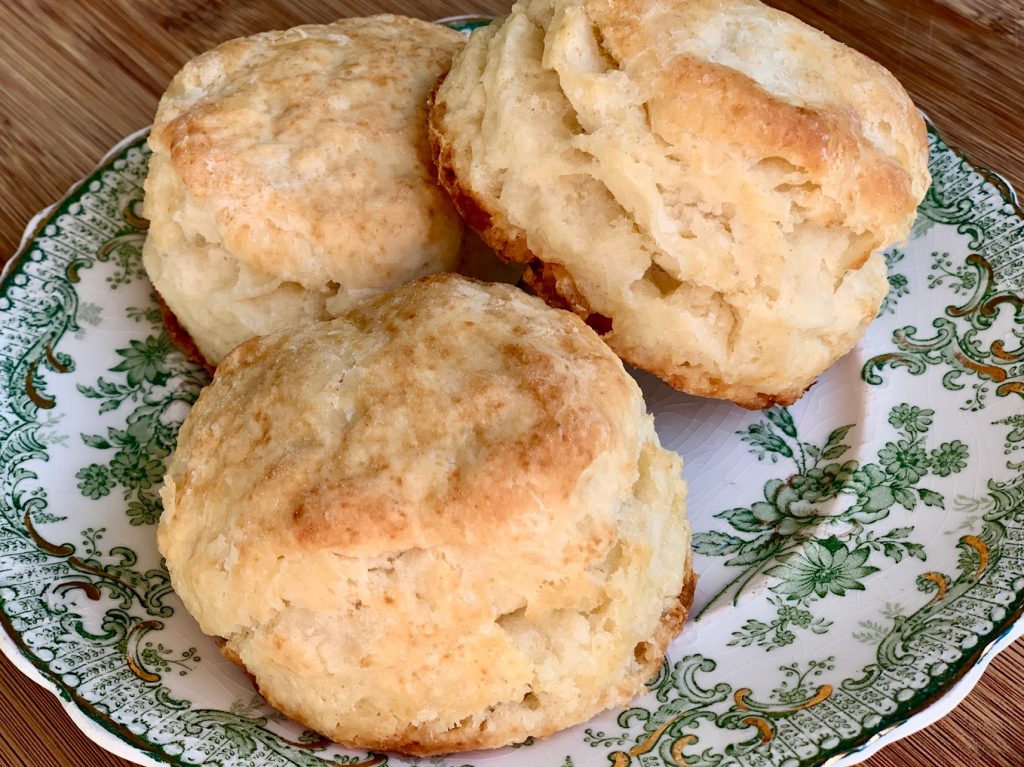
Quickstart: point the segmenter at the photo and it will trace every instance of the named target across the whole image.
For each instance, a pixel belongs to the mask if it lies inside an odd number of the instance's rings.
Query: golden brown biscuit
[[[159,106],[149,144],[152,149],[144,212],[151,222],[143,253],[145,267],[161,296],[209,363],[215,364],[238,342],[288,326],[325,319],[343,313],[353,302],[427,274],[456,268],[462,226],[450,202],[434,182],[426,131],[426,98],[465,38],[446,27],[397,16],[378,16],[261,34],[228,42],[188,62],[172,81]]]
[[[550,302],[583,315],[624,360],[656,374],[678,389],[756,407],[792,402],[861,336],[888,290],[882,248],[905,238],[929,181],[924,123],[900,85],[883,67],[787,15],[750,0],[519,0],[505,19],[475,33],[436,93],[430,128],[440,177],[469,225],[508,260],[526,263],[525,281]]]
[[[638,387],[606,345],[574,315],[552,309],[516,288],[441,274],[371,299],[332,321],[249,340],[226,357],[183,425],[164,486],[159,542],[178,595],[206,633],[224,638],[224,653],[251,672],[267,700],[308,726],[351,746],[426,754],[495,747],[573,725],[640,693],[684,621],[694,590],[679,456],[661,448]]]

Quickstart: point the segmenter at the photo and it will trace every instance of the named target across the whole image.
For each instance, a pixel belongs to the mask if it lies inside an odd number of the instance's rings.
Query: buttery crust
[[[468,748],[489,748],[567,727],[638,694],[685,618],[692,595],[688,525],[679,456],[660,447],[639,389],[615,355],[580,319],[509,286],[439,274],[366,301],[336,320],[246,341],[226,357],[184,423],[161,495],[165,506],[157,538],[177,593],[206,633],[224,638],[223,653],[249,670],[267,700],[316,731],[351,746],[427,755]]]
[[[467,223],[508,261],[528,264],[523,278],[537,294],[586,318],[625,361],[656,374],[675,388],[756,408],[791,403],[862,335],[888,289],[882,249],[905,238],[929,182],[925,126],[900,84],[879,65],[798,21],[752,0],[519,0],[507,17],[474,35],[434,94],[429,131],[439,178]]]
[[[237,342],[291,325],[321,320],[343,313],[353,302],[427,274],[453,270],[457,266],[462,225],[453,207],[434,181],[426,130],[426,98],[437,77],[446,71],[465,38],[442,26],[398,16],[383,15],[320,26],[309,25],[229,41],[187,63],[170,84],[158,108],[149,144],[153,151],[146,186],[145,213],[151,222],[142,257],[153,283],[206,360],[215,365]]]
[[[485,738],[479,732],[460,728],[445,733],[440,737],[433,731],[422,732],[422,728],[411,727],[386,739],[360,743],[359,747],[376,751],[389,751],[427,756],[455,752],[493,748],[493,738]],[[692,603],[698,577],[692,570],[688,561],[683,587],[673,604],[666,609],[651,641],[638,644],[634,649],[634,655],[641,666],[644,679],[651,679],[657,674],[670,644],[681,632]],[[240,657],[220,638],[215,638],[218,648],[227,659],[241,668],[261,695],[268,703],[294,719],[301,719],[301,712],[290,710],[260,688],[258,680],[248,669]],[[506,733],[510,742],[518,742],[530,737],[543,737],[553,734],[564,727],[553,724],[544,730],[530,730],[525,727]],[[624,699],[634,697],[628,693]]]

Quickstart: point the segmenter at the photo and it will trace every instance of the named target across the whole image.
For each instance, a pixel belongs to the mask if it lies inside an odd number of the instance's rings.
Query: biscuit
[[[929,182],[925,125],[904,90],[883,67],[782,12],[748,0],[519,0],[505,18],[473,34],[435,95],[430,134],[440,178],[468,223],[507,260],[526,263],[525,281],[549,302],[581,314],[625,361],[655,374],[679,390],[758,407],[791,403],[863,334],[888,290],[882,249],[905,238]]]
[[[156,289],[208,363],[215,364],[238,342],[288,326],[335,317],[358,300],[424,275],[456,268],[462,225],[448,198],[434,181],[426,130],[426,102],[429,92],[465,39],[449,28],[399,16],[378,16],[266,33],[227,42],[189,62],[174,78],[159,105],[149,143],[152,150],[144,207],[151,224],[143,251],[144,265]]]
[[[491,747],[552,733],[633,698],[656,672],[670,641],[679,633],[694,594],[681,459],[660,446],[639,389],[615,355],[581,320],[513,287],[439,274],[370,299],[339,318],[250,340],[227,355],[183,424],[165,482],[158,540],[176,592],[207,634],[223,638],[223,653],[247,669],[268,701],[303,724],[349,746],[423,755]]]

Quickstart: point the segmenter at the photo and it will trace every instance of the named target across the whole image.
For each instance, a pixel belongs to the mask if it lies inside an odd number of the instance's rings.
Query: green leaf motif
[[[87,446],[99,449],[108,449],[112,446],[104,438],[98,435],[93,435],[81,434],[82,441]]]
[[[753,619],[735,632],[732,639],[741,646],[778,647],[791,641],[790,635],[799,630],[828,631],[828,622],[814,616],[813,602],[844,597],[851,591],[865,590],[864,579],[880,569],[870,558],[877,555],[898,563],[908,558],[925,560],[925,546],[910,539],[914,526],[905,525],[880,535],[871,529],[899,507],[912,512],[920,505],[945,508],[942,494],[917,484],[930,474],[944,477],[967,466],[967,445],[955,440],[928,451],[926,439],[934,421],[934,410],[900,402],[889,411],[888,422],[897,434],[878,451],[876,461],[838,460],[851,449],[845,442],[854,425],[834,427],[822,443],[802,441],[793,420],[783,408],[774,409],[740,433],[754,454],[770,453],[775,457],[789,457],[794,472],[765,482],[762,498],[745,507],[732,507],[714,515],[730,526],[735,534],[718,530],[694,535],[694,548],[701,555],[724,558],[723,565],[742,571],[707,604],[729,596],[734,604],[743,590],[759,575],[769,580],[768,588],[799,613],[784,613],[780,607],[775,620]],[[849,501],[832,503],[844,496]]]
[[[192,647],[180,654],[176,654],[171,648],[167,648],[161,643],[146,642],[140,654],[140,658],[147,667],[157,673],[177,672],[179,676],[184,676],[195,669],[195,664],[201,661],[196,648]]]
[[[906,487],[895,486],[892,489],[894,499],[908,510],[913,510],[917,500],[913,493]]]
[[[924,545],[913,542],[908,542],[904,544],[905,551],[911,556],[921,561],[925,561],[927,557]]]
[[[723,518],[734,528],[743,532],[757,532],[764,529],[766,522],[756,516],[751,509],[743,508],[737,508],[721,512],[715,515],[716,518]],[[770,508],[770,504],[761,504]]]
[[[699,536],[699,540],[695,539],[693,545],[694,550],[701,554],[709,556],[720,556],[734,552],[744,544],[744,540],[718,531],[711,531]]]
[[[765,412],[766,417],[787,436],[794,439],[797,435],[797,429],[788,409],[779,407],[773,407]]]
[[[772,556],[779,548],[780,544],[769,535],[765,535],[758,539],[741,544],[737,549],[737,555],[726,561],[726,566],[743,566],[758,563]]]
[[[828,460],[841,457],[849,448],[847,445],[836,445],[821,453],[821,457]]]
[[[840,444],[852,428],[852,425],[845,425],[834,430],[830,433],[826,441],[826,448],[831,446]]]
[[[793,458],[792,449],[787,443],[768,423],[758,422],[751,425],[745,430],[739,432],[742,441],[746,442],[752,446],[754,453],[760,461],[768,457],[775,463],[780,457]]]

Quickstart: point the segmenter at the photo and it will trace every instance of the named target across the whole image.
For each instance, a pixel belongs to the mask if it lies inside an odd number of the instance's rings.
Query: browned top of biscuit
[[[276,537],[306,548],[341,548],[352,554],[380,552],[447,541],[482,541],[506,535],[532,535],[550,509],[564,504],[596,457],[611,450],[616,456],[627,433],[633,436],[644,404],[616,356],[572,314],[552,311],[512,286],[484,285],[450,275],[424,279],[359,306],[339,320],[245,342],[225,358],[190,416],[171,470],[179,496],[219,498],[224,509],[247,508],[241,526],[254,538]]]
[[[189,62],[172,81],[160,103],[149,142],[156,153],[167,153],[186,189],[214,218],[225,249],[245,264],[305,285],[323,285],[343,266],[348,288],[371,287],[387,282],[390,254],[405,253],[406,242],[440,242],[449,236],[448,203],[432,184],[425,129],[426,95],[439,73],[446,71],[465,38],[447,27],[399,16],[384,15],[260,34],[229,41]],[[356,246],[363,258],[351,255]]]
[[[687,141],[685,137],[704,133],[780,165],[797,168],[828,186],[840,181],[847,197],[818,215],[823,226],[842,221],[854,205],[883,220],[901,219],[913,212],[928,182],[925,154],[918,150],[926,144],[925,124],[897,80],[880,65],[783,13],[752,0],[731,0],[727,12],[717,0],[692,0],[682,4],[653,0],[587,0],[588,13],[601,30],[604,50],[642,90],[652,133],[671,145]],[[677,41],[708,34],[709,20],[726,12],[733,17],[717,30],[722,36],[716,43],[683,47]],[[867,113],[886,116],[885,135],[869,135],[863,120]],[[759,46],[769,52],[774,46],[785,50],[785,59],[756,51]]]

